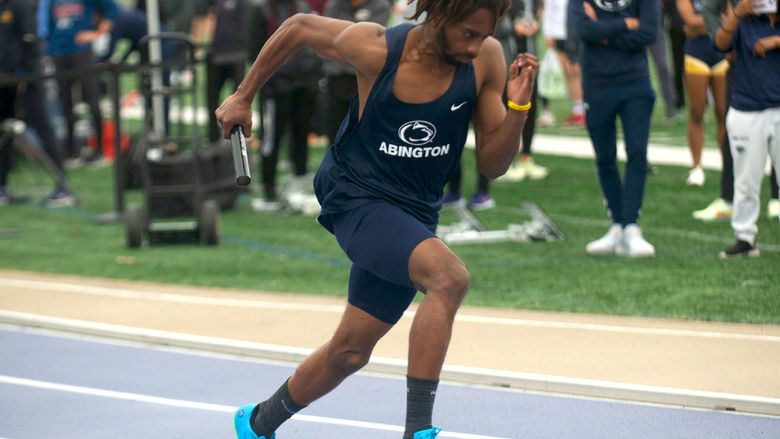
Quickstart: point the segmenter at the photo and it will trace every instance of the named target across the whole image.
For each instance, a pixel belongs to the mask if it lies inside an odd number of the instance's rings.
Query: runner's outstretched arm
[[[247,136],[251,136],[251,104],[260,89],[273,74],[280,67],[304,45],[308,46],[320,55],[342,62],[347,62],[337,49],[335,43],[337,37],[353,22],[308,14],[299,13],[284,21],[264,45],[246,76],[233,95],[229,96],[216,111],[217,119],[223,127],[223,136],[229,139],[231,128],[240,124]]]

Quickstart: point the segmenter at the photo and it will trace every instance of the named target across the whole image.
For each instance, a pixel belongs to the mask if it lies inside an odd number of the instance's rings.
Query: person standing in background
[[[327,101],[326,107],[326,134],[330,142],[334,141],[341,122],[348,111],[351,100],[356,95],[358,88],[354,67],[326,58],[321,63],[327,79],[326,97]],[[354,22],[370,21],[381,25],[387,25],[390,18],[391,9],[387,0],[330,0],[327,4],[325,10],[325,16]]]
[[[655,255],[655,247],[645,240],[637,223],[641,213],[648,170],[647,151],[651,117],[655,99],[648,68],[647,46],[654,42],[659,28],[660,8],[658,0],[595,1],[589,0],[582,2],[572,0],[569,9],[577,35],[582,43],[580,61],[587,112],[586,123],[593,144],[598,177],[612,225],[603,237],[586,245],[586,252],[595,255],[612,253],[632,257],[651,257]],[[625,176],[622,180],[617,161],[616,117],[621,118],[627,157]]]
[[[327,4],[331,0],[306,0],[310,8],[312,13],[319,15],[325,15],[325,11]]]
[[[0,123],[7,119],[17,117],[17,110],[22,109],[27,126],[34,129],[40,140],[42,148],[55,167],[53,171],[57,173],[55,187],[49,196],[43,200],[43,206],[52,208],[75,205],[76,200],[66,186],[66,171],[63,165],[62,145],[55,135],[44,102],[43,84],[41,80],[19,81],[19,75],[41,74],[41,41],[38,37],[35,13],[35,2],[31,0],[0,0],[0,46],[4,49],[0,61]],[[13,155],[12,138],[0,130],[0,135],[9,142],[0,145],[0,205],[8,204],[13,198],[8,192],[6,187],[12,166]]]
[[[734,51],[736,55],[730,105],[726,122],[734,164],[734,203],[731,224],[737,240],[732,246],[720,252],[720,258],[756,257],[760,254],[756,241],[758,230],[756,222],[760,211],[760,188],[766,164],[767,155],[771,156],[777,179],[780,161],[780,23],[778,19],[778,3],[774,4],[771,10],[758,8],[763,4],[760,0],[741,0],[734,8],[728,7],[723,21],[716,32],[714,40],[718,49],[724,52]]]
[[[248,0],[211,0],[216,22],[213,35],[206,58],[207,72],[207,101],[209,118],[208,137],[210,142],[216,142],[220,140],[221,129],[214,114],[221,101],[220,92],[229,78],[232,82],[234,87],[238,86],[244,75],[248,44],[247,37],[249,30],[249,5]]]
[[[567,87],[572,106],[571,114],[561,121],[561,125],[566,126],[585,127],[585,110],[583,102],[583,93],[579,60],[579,42],[573,30],[573,25],[568,13],[568,5],[570,0],[545,0],[543,10],[543,29],[547,47],[556,51],[561,63],[567,83]]]
[[[79,159],[81,154],[80,147],[74,135],[74,131],[76,119],[74,113],[72,88],[75,83],[80,86],[82,99],[89,105],[93,128],[97,138],[97,145],[103,145],[102,117],[99,106],[99,83],[95,73],[84,72],[76,77],[72,75],[74,71],[92,68],[95,64],[95,58],[92,49],[92,43],[111,31],[117,12],[117,6],[113,0],[41,0],[38,13],[40,29],[46,29],[47,35],[40,35],[46,38],[48,54],[52,57],[58,74],[72,73],[67,76],[58,77],[59,88],[62,99],[62,104],[67,123],[66,156],[71,159]],[[85,158],[89,163],[102,159],[101,147],[91,149]]]
[[[716,125],[716,140],[718,145],[722,144],[725,134],[726,102],[726,76],[729,66],[723,55],[716,51],[701,16],[702,0],[677,0],[677,8],[685,23],[685,79],[688,95],[689,114],[688,125],[688,139],[692,160],[692,168],[685,183],[689,186],[703,186],[706,179],[701,162],[702,151],[704,143],[704,115],[708,99],[708,88],[712,93]]]
[[[524,127],[521,150],[517,160],[513,164],[507,172],[501,179],[509,181],[521,181],[525,179],[538,180],[546,178],[549,173],[548,169],[535,163],[531,150],[536,124],[536,112],[538,95],[537,88],[534,88],[531,100],[532,106],[529,112],[528,119]],[[536,38],[540,29],[539,23],[536,19],[538,12],[536,0],[513,0],[511,9],[508,14],[511,20],[516,51],[522,53],[528,52],[538,56],[536,48]]]
[[[684,24],[677,9],[676,0],[661,0],[662,10],[662,21],[664,24],[664,29],[667,34],[671,53],[673,72],[673,81],[675,89],[675,94],[677,98],[676,106],[678,112],[682,111],[685,104],[684,73],[684,47],[685,36],[683,28]]]
[[[703,222],[708,222],[731,219],[733,212],[734,180],[733,159],[729,142],[728,127],[726,127],[726,134],[722,142],[719,146],[722,160],[720,184],[720,196],[702,209],[693,212],[693,218]],[[722,18],[726,13],[729,5],[733,8],[738,4],[739,0],[703,0],[701,14],[710,37],[714,40],[716,33],[719,29],[722,22]],[[778,187],[776,173],[773,166],[770,180],[771,194],[767,206],[767,217],[771,219],[777,218],[780,214],[780,191]],[[732,53],[725,53],[726,58],[730,63],[730,67],[726,75],[726,106],[730,107],[731,87],[733,81],[734,57]]]
[[[283,139],[289,133],[287,145],[293,173],[291,181],[294,191],[305,192],[304,187],[311,183],[307,176],[308,168],[308,136],[312,128],[321,69],[319,58],[310,48],[302,48],[276,72],[263,89],[260,99],[265,120],[263,138],[260,151],[261,155],[261,179],[264,196],[264,204],[256,203],[258,210],[266,210],[278,202],[277,179],[277,166]],[[282,22],[298,13],[310,12],[308,3],[304,0],[267,0],[262,4],[254,6],[250,26],[250,55],[258,54],[264,45]]]
[[[659,29],[656,40],[649,47],[649,51],[655,67],[657,79],[664,100],[665,108],[665,121],[674,122],[678,115],[678,103],[679,99],[674,86],[672,75],[669,68],[668,59],[668,53],[666,33],[663,20],[659,20]],[[660,6],[663,8],[663,1]]]

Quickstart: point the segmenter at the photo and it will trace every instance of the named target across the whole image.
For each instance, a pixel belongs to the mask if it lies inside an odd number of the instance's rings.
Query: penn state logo
[[[595,5],[603,10],[611,12],[622,10],[632,4],[632,0],[594,0]]]
[[[399,128],[398,135],[401,140],[410,145],[419,146],[432,142],[436,134],[436,129],[434,125],[429,122],[420,120],[414,120],[406,123]]]

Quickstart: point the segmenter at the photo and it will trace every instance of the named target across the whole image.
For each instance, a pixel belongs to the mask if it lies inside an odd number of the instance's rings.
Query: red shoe
[[[572,113],[565,119],[561,123],[562,126],[581,127],[585,127],[585,115],[583,114],[576,115]]]

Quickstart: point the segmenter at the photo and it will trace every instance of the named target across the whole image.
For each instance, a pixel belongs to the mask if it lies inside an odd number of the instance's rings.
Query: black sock
[[[269,438],[280,425],[300,410],[306,407],[298,404],[292,399],[289,393],[286,381],[270,398],[256,406],[250,418],[250,424],[255,434]]]
[[[403,439],[412,439],[415,432],[432,428],[432,415],[433,405],[439,380],[437,379],[424,379],[407,376],[407,407],[405,431]]]

